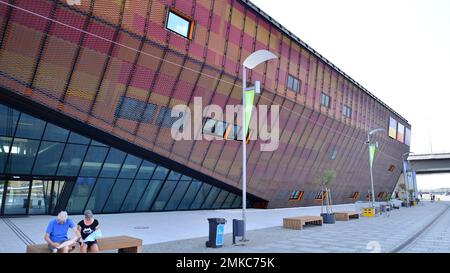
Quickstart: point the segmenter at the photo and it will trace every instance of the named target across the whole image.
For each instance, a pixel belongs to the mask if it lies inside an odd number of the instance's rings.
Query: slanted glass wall
[[[0,175],[42,177],[47,179],[63,177],[72,177],[76,181],[67,203],[67,209],[69,213],[81,213],[87,208],[97,213],[137,212],[204,209],[235,208],[241,207],[241,197],[225,190],[194,179],[128,153],[47,122],[0,103]],[[42,184],[32,188],[32,196],[43,196],[45,188]],[[5,180],[0,180],[0,198],[3,194]],[[45,211],[38,206],[35,210]]]

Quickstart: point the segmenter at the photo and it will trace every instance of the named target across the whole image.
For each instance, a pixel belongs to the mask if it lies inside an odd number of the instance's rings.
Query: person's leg
[[[83,243],[80,248],[80,252],[83,253],[87,253],[88,247],[89,246],[85,243]]]
[[[64,253],[68,253],[69,251],[69,246],[66,246],[62,248],[61,247],[60,252]]]
[[[98,253],[99,251],[98,245],[96,242],[92,244],[89,248],[89,252],[92,253]]]

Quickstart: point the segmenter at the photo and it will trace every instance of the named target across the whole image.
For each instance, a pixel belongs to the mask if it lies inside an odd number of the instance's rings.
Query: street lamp
[[[409,205],[409,184],[407,180],[407,171],[405,161],[407,160],[407,156],[408,156],[414,152],[407,152],[402,155],[402,156],[403,174],[406,191],[406,202],[408,207]],[[405,157],[406,155],[406,159]]]
[[[244,60],[243,65],[243,70],[242,85],[243,89],[242,96],[242,103],[243,107],[242,112],[242,145],[243,156],[242,177],[243,181],[242,200],[242,209],[243,231],[242,241],[247,241],[245,236],[246,232],[246,163],[247,159],[246,150],[246,137],[249,123],[246,119],[246,112],[249,112],[249,121],[251,115],[252,109],[252,105],[246,105],[246,92],[260,93],[260,82],[258,81],[255,82],[254,91],[247,89],[246,82],[247,84],[246,75],[246,69],[253,69],[258,65],[269,60],[279,58],[274,54],[267,50],[258,50],[250,55]],[[250,102],[253,104],[253,101]]]
[[[374,149],[372,153],[371,151],[370,136],[375,133],[383,131],[387,131],[383,128],[377,128],[379,129],[374,129],[369,132],[367,136],[367,140],[366,142],[368,145],[369,160],[370,172],[371,183],[372,201],[372,208],[374,208],[375,204],[374,186],[373,183],[373,172],[372,168],[374,155]]]

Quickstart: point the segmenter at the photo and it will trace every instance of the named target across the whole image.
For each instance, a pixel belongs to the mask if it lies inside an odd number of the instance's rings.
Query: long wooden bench
[[[323,218],[320,216],[301,216],[299,217],[295,217],[283,218],[283,227],[289,229],[295,229],[299,230],[303,229],[304,226],[308,224],[317,225],[322,225],[323,223]]]
[[[140,239],[128,236],[115,236],[111,237],[105,237],[97,239],[99,248],[100,251],[104,251],[113,250],[117,249],[119,253],[140,253],[142,249],[142,240]],[[34,245],[27,245],[27,253],[50,253],[47,244],[38,244]],[[74,248],[73,248],[68,252],[72,253],[79,253],[79,244],[77,243]]]
[[[351,219],[359,219],[359,213],[354,211],[344,211],[340,212],[335,212],[335,214],[336,220],[341,221],[349,221]]]

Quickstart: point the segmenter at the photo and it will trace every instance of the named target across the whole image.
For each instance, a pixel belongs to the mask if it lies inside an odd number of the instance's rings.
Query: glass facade
[[[64,209],[73,214],[81,213],[86,209],[90,209],[95,213],[105,213],[161,211],[204,209],[239,208],[239,196],[218,187],[210,185],[110,146],[16,110],[4,104],[0,104],[0,214],[52,214]]]

